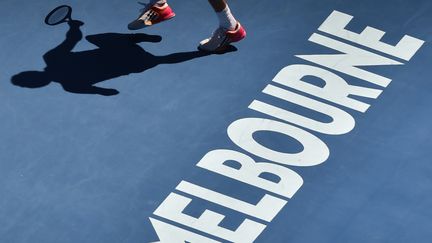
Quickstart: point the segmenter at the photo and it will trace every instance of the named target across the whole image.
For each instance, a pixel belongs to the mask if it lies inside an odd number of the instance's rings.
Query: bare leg
[[[214,52],[222,52],[226,51],[230,43],[237,42],[243,39],[246,35],[246,31],[234,17],[227,3],[227,0],[208,0],[208,1],[216,13],[217,17],[219,21],[219,26],[210,38],[208,38],[200,42],[198,48],[203,51]]]
[[[220,12],[224,10],[227,6],[227,4],[225,0],[208,0],[211,5],[215,11],[216,12]]]
[[[235,29],[237,25],[237,21],[234,17],[226,1],[227,0],[208,0],[210,4],[216,13],[217,16],[219,20],[219,26],[227,30],[231,30]]]

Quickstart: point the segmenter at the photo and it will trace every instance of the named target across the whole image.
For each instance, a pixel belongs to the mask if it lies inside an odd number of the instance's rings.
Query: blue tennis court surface
[[[128,31],[126,25],[139,14],[137,1],[111,0],[62,1],[46,0],[35,1],[1,0],[0,5],[0,137],[0,242],[9,243],[141,243],[216,242],[319,243],[342,242],[381,243],[430,242],[432,238],[432,95],[431,2],[424,0],[374,0],[229,1],[230,7],[249,35],[226,54],[211,55],[196,51],[197,42],[207,37],[217,25],[217,20],[206,0],[169,1],[177,15],[173,20],[135,32]],[[84,25],[71,27],[66,23],[50,27],[44,23],[45,16],[54,8],[64,4],[71,5],[73,19],[82,21]]]

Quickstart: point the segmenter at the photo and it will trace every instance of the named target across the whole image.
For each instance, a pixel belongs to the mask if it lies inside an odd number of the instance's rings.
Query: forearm
[[[82,94],[96,94],[105,96],[109,96],[116,95],[119,93],[117,90],[113,89],[105,88],[94,86],[80,86],[82,87],[77,86],[73,86],[63,85],[63,89],[66,91],[73,93]]]

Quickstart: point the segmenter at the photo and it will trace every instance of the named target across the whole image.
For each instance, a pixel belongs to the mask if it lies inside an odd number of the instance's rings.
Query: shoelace
[[[153,6],[153,5],[148,3],[138,2],[139,4],[144,6],[144,7],[140,9],[140,11],[142,15],[140,18],[141,19],[144,21],[151,21],[155,19],[158,15],[158,13],[157,13],[151,9]]]
[[[151,21],[158,17],[158,13],[152,10],[153,4],[148,3],[138,2],[140,5],[145,6],[139,10],[141,14],[140,20],[141,19],[144,21]]]

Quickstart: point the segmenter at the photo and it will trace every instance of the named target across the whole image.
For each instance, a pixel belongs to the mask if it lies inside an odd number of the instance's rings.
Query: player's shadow
[[[66,35],[66,39],[59,45],[46,53],[43,57],[46,64],[44,71],[25,71],[13,76],[11,82],[15,85],[30,88],[38,88],[43,87],[52,82],[60,83],[65,91],[84,94],[115,95],[119,93],[116,89],[111,89],[95,86],[97,83],[133,73],[140,73],[161,64],[174,64],[209,55],[209,53],[197,51],[175,53],[163,56],[156,56],[146,51],[136,43],[145,42],[161,42],[161,36],[142,34],[130,34],[106,33],[86,36],[87,41],[99,47],[95,49],[77,52],[72,51],[78,42],[82,40],[83,35],[79,27],[83,25],[82,22],[75,20],[68,22],[69,29]],[[228,51],[235,51],[234,46]]]

